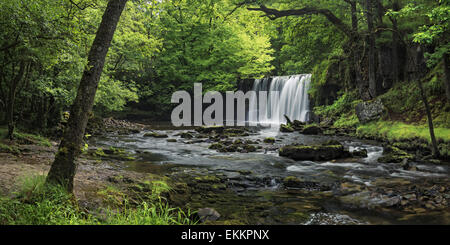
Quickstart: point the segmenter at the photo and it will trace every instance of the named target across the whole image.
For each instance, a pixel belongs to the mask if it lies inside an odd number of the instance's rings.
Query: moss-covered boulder
[[[213,132],[219,133],[219,134],[224,132],[225,128],[224,126],[204,126],[194,129],[198,132],[204,134],[209,134]]]
[[[286,133],[290,133],[294,132],[294,128],[290,125],[285,124],[281,124],[280,127],[280,131]]]
[[[406,158],[408,161],[414,159],[414,156],[396,147],[392,146],[386,146],[383,152],[383,156],[378,159],[378,162],[383,163],[402,163]]]
[[[357,158],[366,158],[368,157],[368,153],[366,149],[362,149],[360,150],[356,150],[352,152],[351,153],[352,157]]]
[[[275,141],[275,138],[272,137],[268,137],[264,139],[264,143],[272,144],[275,143],[276,139]]]
[[[301,134],[310,135],[317,135],[322,133],[322,129],[319,126],[315,125],[308,125],[304,127],[303,130],[300,131]]]
[[[240,128],[228,128],[223,131],[224,134],[231,137],[237,137],[239,136],[244,137],[249,136],[249,133],[245,130],[246,129],[242,127]]]
[[[322,161],[326,161],[336,159],[349,157],[350,153],[346,150],[342,144],[325,144],[321,145],[290,145],[282,147],[279,151],[279,155],[282,156],[287,157],[294,160],[303,160]]]

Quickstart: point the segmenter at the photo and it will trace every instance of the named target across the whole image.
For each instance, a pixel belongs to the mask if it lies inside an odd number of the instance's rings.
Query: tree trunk
[[[445,78],[445,82],[444,80],[445,85],[447,101],[447,103],[450,103],[450,58],[449,54],[445,53],[444,52],[443,58],[443,62]]]
[[[350,5],[351,11],[352,27],[351,44],[353,56],[353,62],[355,75],[355,79],[356,87],[360,89],[360,93],[361,91],[362,86],[363,88],[361,74],[360,59],[360,55],[359,44],[360,38],[358,32],[358,26],[357,9],[357,5],[356,1],[347,1]]]
[[[425,108],[429,127],[430,135],[432,143],[432,155],[435,157],[439,157],[439,151],[438,146],[434,132],[434,128],[432,120],[432,115],[426,95],[424,90],[422,84],[421,80],[423,76],[419,75],[417,81],[420,91],[421,97],[423,101]],[[420,46],[417,49],[417,55],[416,60],[419,72],[420,75],[421,71],[421,70],[425,70],[425,64],[423,60],[423,52]]]
[[[369,88],[369,92],[372,98],[376,98],[378,91],[377,87],[378,89],[376,78],[376,52],[374,30],[373,15],[372,10],[373,12],[373,7],[372,0],[366,0],[365,2],[366,14],[368,30],[368,35],[367,39],[368,45],[368,66]]]
[[[75,161],[78,156],[81,152],[81,147],[88,119],[92,109],[96,92],[105,61],[106,56],[119,20],[122,12],[126,4],[127,0],[110,0],[107,6],[88,56],[88,63],[82,76],[75,100],[71,108],[69,120],[65,130],[57,153],[46,180],[46,184],[59,184],[64,186],[69,192],[73,192],[73,181],[77,167]]]
[[[398,29],[398,22],[396,18],[397,17],[392,17],[391,20],[393,27],[394,32],[392,34],[392,51],[393,57],[392,55],[393,75],[393,82],[396,83],[400,80],[400,72],[399,51],[399,45],[401,37],[400,37]],[[393,8],[394,12],[399,10],[399,5],[397,0],[393,2]]]
[[[434,128],[432,120],[432,116],[428,101],[427,100],[422,84],[423,83],[419,80],[417,80],[418,85],[420,90],[421,96],[422,99],[425,106],[425,110],[426,110],[429,128],[431,140],[432,142],[432,155],[435,157],[439,157],[439,151],[436,139],[434,132]]]
[[[26,68],[26,64],[25,61],[21,61],[20,64],[19,70],[17,75],[11,80],[9,88],[9,93],[6,108],[6,119],[8,127],[8,132],[7,137],[10,141],[14,139],[14,131],[15,127],[14,116],[14,106],[16,98],[16,94],[19,83],[20,83],[24,76]]]

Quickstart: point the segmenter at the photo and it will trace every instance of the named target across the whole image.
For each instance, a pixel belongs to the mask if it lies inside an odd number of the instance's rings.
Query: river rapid
[[[119,135],[114,133],[93,137],[88,144],[105,149],[112,147],[122,149],[130,153],[134,160],[114,162],[115,167],[131,171],[164,175],[175,182],[175,192],[169,199],[176,205],[194,210],[207,207],[216,209],[221,216],[214,224],[450,224],[449,207],[449,182],[450,170],[448,166],[428,163],[414,163],[418,170],[413,171],[405,170],[398,164],[386,163],[378,163],[377,159],[383,155],[383,148],[378,142],[361,140],[349,137],[308,135],[296,133],[281,133],[278,128],[248,128],[249,136],[230,137],[230,140],[252,140],[259,149],[254,153],[224,153],[208,148],[213,142],[208,138],[202,138],[191,128],[174,128],[166,123],[155,123],[150,126],[158,134],[166,134],[168,138],[145,137],[147,131],[126,135]],[[351,151],[367,149],[368,157],[356,159],[352,158],[321,162],[307,161],[296,161],[278,156],[278,149],[284,145],[295,143],[310,145],[324,142],[331,139],[337,140]],[[179,136],[184,132],[192,134],[194,138],[188,140]],[[263,143],[268,136],[276,139],[275,144]]]

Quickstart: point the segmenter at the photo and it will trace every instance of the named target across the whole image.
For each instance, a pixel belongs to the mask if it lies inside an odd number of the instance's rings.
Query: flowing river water
[[[417,165],[418,171],[408,171],[395,164],[378,163],[377,159],[383,154],[383,148],[377,142],[365,141],[347,137],[329,136],[309,136],[296,133],[282,133],[277,129],[249,129],[252,133],[247,137],[236,137],[231,139],[251,140],[257,142],[261,149],[253,153],[221,153],[208,148],[212,142],[208,139],[183,139],[179,137],[181,132],[189,132],[195,135],[191,129],[173,128],[166,123],[151,125],[155,132],[167,134],[169,138],[177,139],[177,142],[168,142],[166,138],[144,137],[145,132],[127,135],[110,134],[92,139],[90,143],[104,149],[111,147],[121,148],[132,154],[136,160],[116,162],[116,166],[131,171],[162,174],[172,178],[183,175],[202,180],[199,176],[212,176],[219,181],[199,181],[212,187],[199,187],[200,191],[190,193],[187,201],[179,201],[192,209],[204,207],[215,208],[224,218],[232,222],[255,224],[450,224],[449,209],[445,200],[449,200],[449,166],[427,163]],[[337,140],[351,151],[358,149],[367,149],[368,157],[360,159],[345,159],[325,162],[295,161],[278,155],[278,148],[291,143],[317,144],[331,139]],[[421,197],[443,199],[434,202],[444,203],[439,208],[425,209],[413,204]],[[296,177],[300,184],[291,188],[284,183],[287,177]],[[273,137],[278,140],[273,144],[267,144],[262,141],[267,137]],[[427,193],[435,188],[437,193]],[[225,188],[230,191],[224,192]]]

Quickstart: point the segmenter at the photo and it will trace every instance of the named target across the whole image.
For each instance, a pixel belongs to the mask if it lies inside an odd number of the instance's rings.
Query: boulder
[[[182,132],[184,133],[181,133],[180,137],[186,139],[192,139],[193,137],[193,135],[189,133],[185,132]]]
[[[281,124],[280,126],[280,130],[281,132],[290,133],[294,132],[294,130],[289,124],[285,125],[287,124]]]
[[[342,144],[325,144],[321,145],[290,145],[282,147],[279,151],[279,155],[282,156],[287,157],[291,159],[299,161],[300,160],[325,161],[336,159],[349,157],[350,153],[346,150]]]
[[[352,157],[357,158],[366,158],[368,157],[368,153],[366,149],[361,149],[363,150],[356,150],[352,152],[351,153]]]
[[[408,161],[414,159],[414,156],[405,152],[405,151],[399,149],[399,148],[392,146],[386,146],[383,152],[383,156],[378,159],[378,162],[383,163],[400,163],[404,162],[405,158]]]
[[[300,130],[301,134],[310,135],[317,135],[322,133],[322,129],[319,127],[315,125],[308,125],[304,127],[302,131],[301,132]]]
[[[218,220],[221,216],[215,209],[211,208],[202,208],[197,211],[197,215],[199,216],[201,222],[210,221],[214,221]]]
[[[208,134],[213,132],[213,131],[220,134],[221,133],[223,133],[225,128],[224,127],[224,126],[204,126],[194,129],[198,132],[204,134]]]
[[[146,133],[142,136],[146,137],[161,138],[168,138],[168,135],[166,134],[161,134],[154,132],[150,133]]]
[[[357,105],[355,109],[356,109],[356,114],[358,118],[361,123],[365,123],[379,119],[382,115],[385,108],[381,100],[380,101],[379,99],[372,102],[363,102]]]
[[[275,143],[275,138],[272,137],[268,137],[264,139],[264,143],[268,143],[271,144]]]

